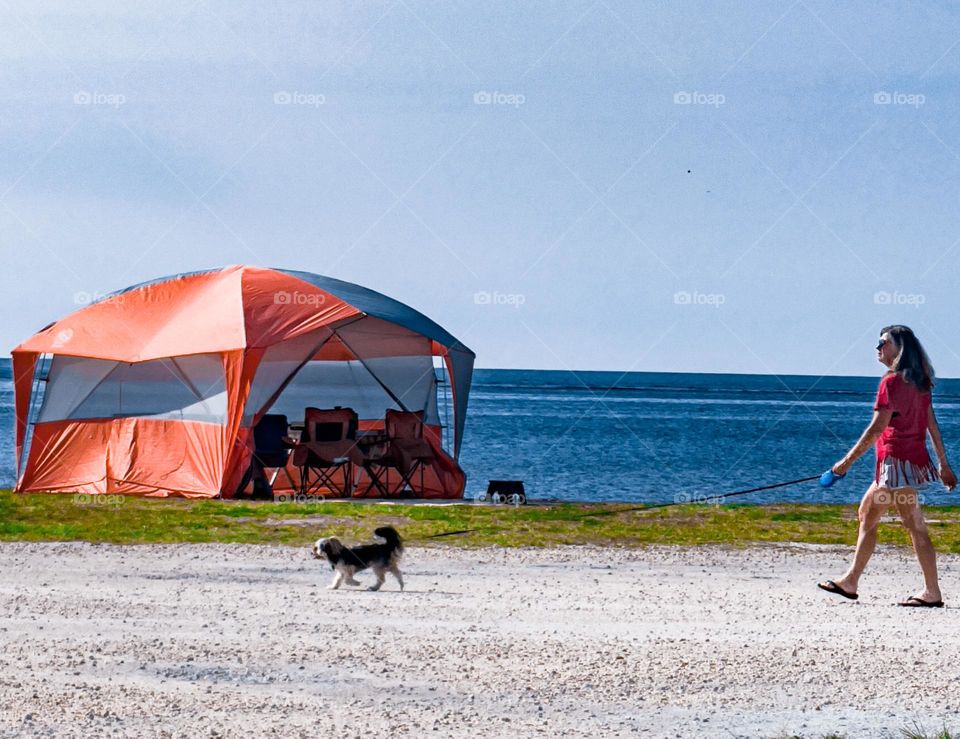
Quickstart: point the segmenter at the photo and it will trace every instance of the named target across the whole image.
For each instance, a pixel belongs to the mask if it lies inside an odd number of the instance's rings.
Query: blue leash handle
[[[836,482],[843,479],[844,475],[838,475],[829,469],[820,476],[819,481],[821,487],[826,488],[830,487]]]

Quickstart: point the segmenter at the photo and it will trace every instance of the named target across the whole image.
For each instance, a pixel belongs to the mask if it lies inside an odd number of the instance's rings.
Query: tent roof
[[[38,352],[82,356],[132,362],[189,354],[218,352],[270,345],[327,326],[336,326],[362,315],[374,316],[426,336],[451,351],[474,354],[447,331],[421,313],[389,297],[355,284],[311,273],[245,266],[231,266],[212,270],[180,274],[141,283],[116,292],[48,326],[16,348],[14,352]]]
[[[335,296],[364,313],[404,327],[435,341],[448,349],[462,351],[472,355],[473,353],[442,327],[428,317],[401,302],[365,287],[333,278],[306,272],[276,269],[275,271],[292,276],[309,283]]]

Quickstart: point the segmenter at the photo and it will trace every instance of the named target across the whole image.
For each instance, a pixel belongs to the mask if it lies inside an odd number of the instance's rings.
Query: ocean
[[[869,420],[880,372],[874,377],[829,377],[728,374],[584,372],[496,369],[475,371],[460,462],[468,474],[467,498],[484,491],[490,478],[523,480],[529,498],[571,501],[659,503],[745,489],[813,475],[826,470],[853,445]],[[873,476],[873,452],[864,455],[845,479],[826,490],[811,482],[735,498],[740,502],[857,502]],[[13,401],[10,362],[7,358],[0,363],[0,488],[14,483]],[[956,442],[960,437],[960,380],[944,379],[938,381],[933,398],[948,452],[954,450],[954,463],[960,465]],[[924,494],[927,504],[953,504],[957,499],[937,484]]]

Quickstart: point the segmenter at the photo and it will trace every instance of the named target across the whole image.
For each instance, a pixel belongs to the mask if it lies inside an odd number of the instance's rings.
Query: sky
[[[535,3],[386,0],[382,2],[24,2],[0,2],[0,249],[3,255],[0,345],[7,352],[40,328],[105,293],[164,275],[241,263],[306,270],[352,281],[399,299],[432,317],[476,352],[478,367],[872,375],[879,371],[874,349],[881,326],[902,322],[915,328],[941,376],[960,377],[955,289],[960,253],[960,9],[941,3],[774,1],[735,3],[584,1]]]

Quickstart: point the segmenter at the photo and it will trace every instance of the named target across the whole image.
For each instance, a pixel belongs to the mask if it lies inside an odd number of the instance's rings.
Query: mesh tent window
[[[138,417],[164,419],[189,420],[222,424],[226,422],[227,398],[223,363],[218,353],[167,358],[137,363],[118,362],[80,357],[53,356],[44,397],[37,419],[39,423],[63,420],[100,419]]]

